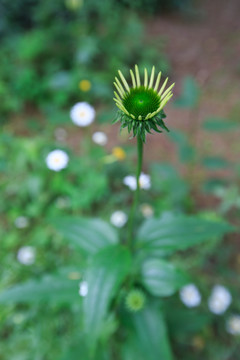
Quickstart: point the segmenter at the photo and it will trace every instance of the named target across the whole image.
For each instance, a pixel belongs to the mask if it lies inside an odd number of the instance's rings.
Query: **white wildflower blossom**
[[[88,283],[85,281],[83,281],[79,283],[79,295],[83,297],[85,297],[88,293]]]
[[[240,335],[240,315],[233,315],[229,317],[226,323],[226,328],[227,332],[233,335]]]
[[[221,285],[216,285],[212,290],[211,296],[210,297],[208,301],[208,305],[209,309],[212,313],[217,314],[219,315],[224,313],[230,305],[232,301],[232,297],[228,289]]]
[[[29,219],[27,217],[23,216],[20,216],[16,218],[14,222],[15,226],[20,229],[25,228],[29,226]]]
[[[102,146],[106,145],[108,139],[106,134],[103,132],[100,131],[93,133],[92,138],[93,142],[97,144]]]
[[[143,204],[140,206],[140,210],[143,216],[147,218],[152,217],[154,212],[152,207],[150,206],[152,205],[147,204]]]
[[[127,175],[129,176],[125,176],[123,180],[123,183],[127,186],[132,190],[136,190],[137,186],[136,179],[137,178],[131,175]]]
[[[151,188],[151,180],[150,176],[144,173],[141,173],[139,179],[140,188],[143,189],[147,190]],[[132,190],[136,190],[137,186],[136,176],[129,175],[125,177],[124,176],[123,183],[127,186]]]
[[[127,214],[120,210],[113,212],[110,218],[110,222],[115,226],[120,228],[124,226],[126,223],[128,219],[128,218]]]
[[[67,167],[67,166],[69,159],[69,158],[66,152],[57,149],[51,152],[47,155],[46,160],[47,167],[51,170],[55,171],[59,171]]]
[[[31,265],[35,262],[36,252],[34,248],[30,246],[25,246],[21,248],[20,248],[17,254],[17,258],[20,263],[24,265]]]
[[[95,110],[92,106],[85,102],[79,102],[72,107],[70,112],[70,116],[74,124],[78,125],[76,126],[84,127],[88,126],[94,121],[95,115]]]
[[[192,284],[189,284],[181,288],[180,293],[180,298],[183,303],[188,307],[191,308],[200,305],[201,301],[201,295],[196,285]]]

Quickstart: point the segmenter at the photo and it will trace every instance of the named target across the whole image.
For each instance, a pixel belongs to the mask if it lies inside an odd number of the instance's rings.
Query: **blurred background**
[[[145,66],[150,72],[153,65],[175,84],[173,100],[166,107],[166,124],[171,130],[169,134],[148,135],[144,157],[144,173],[148,175],[139,210],[139,221],[147,217],[173,213],[198,213],[204,218],[224,219],[239,227],[240,199],[240,144],[239,140],[240,130],[240,25],[239,21],[240,5],[239,0],[201,0],[56,0],[52,2],[45,0],[0,0],[0,196],[0,255],[0,289],[51,274],[78,280],[76,268],[82,263],[79,255],[49,226],[48,219],[59,214],[68,214],[99,217],[124,231],[132,196],[131,186],[123,179],[134,174],[136,158],[134,142],[126,132],[119,133],[119,124],[111,125],[117,114],[113,101],[113,80],[119,68],[128,77],[129,71],[137,62],[142,72]],[[176,358],[190,360],[239,360],[240,312],[239,283],[240,261],[239,234],[233,234],[220,243],[217,239],[189,253],[187,259],[176,258],[190,270],[202,295],[202,300],[198,307],[191,309],[188,302],[177,295],[168,299],[169,315],[169,331]],[[76,298],[71,302],[61,301],[61,284],[57,299],[47,285],[41,295],[36,294],[26,303],[15,304],[19,295],[8,306],[0,304],[0,360],[49,360],[80,359],[79,355],[63,357],[73,340],[77,339],[79,310]],[[79,102],[88,103],[97,115],[89,126],[76,125],[70,114],[72,107]],[[220,312],[208,304],[212,289],[217,285],[222,285],[232,300]],[[55,150],[61,150],[60,168],[54,168],[48,156]],[[224,303],[224,294],[216,302]]]

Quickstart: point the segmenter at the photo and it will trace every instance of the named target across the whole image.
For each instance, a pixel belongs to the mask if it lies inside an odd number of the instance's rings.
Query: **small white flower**
[[[148,204],[142,204],[140,207],[141,213],[142,211],[143,216],[147,218],[152,217],[154,212],[152,207]]]
[[[63,128],[56,128],[54,132],[54,133],[56,140],[62,142],[66,140],[67,135],[67,131]]]
[[[72,107],[70,112],[70,116],[74,124],[81,127],[85,127],[89,125],[94,121],[95,115],[95,111],[93,107],[87,103],[85,102],[79,102]]]
[[[103,132],[98,131],[98,132],[93,133],[92,138],[93,142],[94,142],[99,145],[103,146],[106,145],[108,139],[106,134]]]
[[[118,210],[118,211],[113,212],[110,218],[110,222],[115,226],[120,228],[124,226],[126,223],[128,219],[127,214],[122,211]]]
[[[189,284],[181,288],[180,293],[180,298],[183,303],[188,307],[191,308],[200,305],[201,301],[201,295],[197,287],[193,284]]]
[[[30,246],[25,246],[21,248],[20,248],[17,254],[17,258],[20,263],[24,265],[32,265],[35,261],[35,259],[36,253],[34,248]]]
[[[233,335],[240,335],[240,315],[231,315],[227,321],[226,326],[227,332],[228,332]]]
[[[79,295],[83,297],[85,297],[88,293],[88,283],[85,281],[83,281],[79,283]]]
[[[211,296],[210,297],[208,301],[208,305],[209,309],[212,313],[217,314],[219,315],[224,313],[230,305],[232,301],[232,297],[228,289],[221,285],[216,285],[212,290]]]
[[[20,216],[16,218],[14,223],[16,227],[20,229],[28,227],[29,223],[29,219],[27,217],[23,216]]]
[[[125,177],[124,176],[123,183],[127,186],[132,190],[136,190],[137,186],[136,179],[137,178],[131,175],[129,175]]]
[[[144,173],[141,173],[139,179],[140,188],[147,190],[151,188],[151,180],[150,176]],[[137,186],[136,176],[129,175],[125,177],[124,176],[123,183],[127,186],[132,190],[136,190]]]
[[[54,150],[48,154],[46,158],[46,162],[47,166],[50,170],[59,171],[63,169],[67,166],[69,159],[68,155],[64,151],[60,150]]]
[[[139,179],[140,187],[141,188],[147,190],[151,188],[151,179],[149,175],[142,173],[141,174]]]

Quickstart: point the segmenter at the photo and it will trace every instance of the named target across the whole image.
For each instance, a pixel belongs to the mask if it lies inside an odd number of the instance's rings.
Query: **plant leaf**
[[[21,302],[26,303],[30,303],[44,301],[52,301],[56,303],[66,302],[81,301],[78,292],[78,285],[79,281],[67,279],[63,278],[58,275],[48,275],[39,280],[31,280],[22,284],[18,284],[11,287],[7,289],[0,294],[0,303],[19,303]]]
[[[131,360],[135,359],[142,360],[154,360],[158,359],[165,360],[173,360],[164,319],[161,312],[158,308],[155,303],[147,305],[143,310],[129,317],[129,321],[132,326],[131,332],[128,338],[123,347],[123,360]]]
[[[145,255],[151,255],[155,257],[168,254],[179,250],[183,250],[209,240],[213,238],[220,237],[229,232],[234,231],[234,227],[227,223],[222,221],[209,220],[194,216],[175,216],[177,217],[155,219],[153,218],[146,220],[140,228],[137,235],[136,246],[143,251]]]
[[[182,87],[182,91],[181,96],[177,99],[175,100],[174,105],[178,107],[184,108],[186,107],[190,108],[194,108],[197,104],[199,99],[200,91],[199,87],[197,83],[194,78],[190,76],[186,76],[183,81]]]
[[[142,265],[141,280],[146,289],[154,296],[169,296],[171,295],[184,285],[189,282],[189,277],[181,270],[177,268],[172,264],[164,260],[156,259],[146,259]]]
[[[212,170],[216,170],[226,168],[230,166],[230,164],[226,159],[219,157],[207,157],[203,159],[202,160],[202,164],[207,168]]]
[[[109,246],[101,250],[92,257],[86,270],[85,280],[88,285],[88,292],[83,301],[83,320],[86,337],[88,338],[90,347],[94,350],[97,340],[101,334],[101,330],[104,326],[108,309],[111,301],[130,270],[131,260],[129,251],[123,247],[118,245],[116,246]]]
[[[211,132],[224,132],[229,131],[236,130],[240,129],[239,123],[231,121],[227,120],[229,119],[213,118],[209,118],[204,121],[203,126],[204,129]]]
[[[113,228],[107,223],[99,219],[92,219],[73,217],[61,217],[57,218],[54,218],[51,222],[59,233],[72,243],[78,248],[84,252],[88,254],[94,254],[100,249],[111,244],[114,244],[118,242],[118,235],[115,229]]]

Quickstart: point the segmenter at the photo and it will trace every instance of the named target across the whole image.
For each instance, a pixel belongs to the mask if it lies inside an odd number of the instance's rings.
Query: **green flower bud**
[[[148,73],[146,68],[144,71],[144,81],[142,85],[137,64],[135,66],[135,73],[130,69],[130,73],[132,80],[132,87],[129,86],[121,71],[118,71],[120,79],[120,81],[116,76],[114,84],[117,91],[114,92],[115,96],[114,100],[119,110],[117,118],[115,122],[121,120],[121,128],[127,127],[129,133],[133,131],[133,137],[137,135],[145,142],[146,132],[151,133],[151,130],[161,133],[162,129],[169,131],[163,121],[166,116],[163,110],[164,107],[173,95],[171,91],[174,85],[174,83],[165,90],[168,79],[167,78],[159,90],[159,86],[161,77],[161,71],[157,76],[156,80],[154,85],[155,66],[153,67],[151,73],[149,81],[148,80]]]
[[[125,305],[127,309],[131,312],[135,312],[140,311],[144,307],[146,300],[145,294],[140,290],[136,289],[132,290],[127,294],[127,295],[125,299]]]

